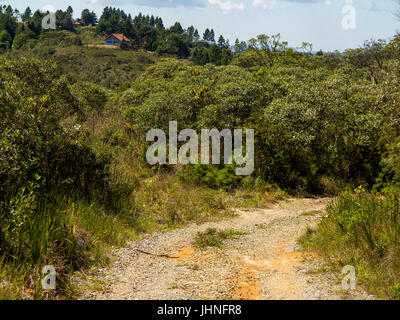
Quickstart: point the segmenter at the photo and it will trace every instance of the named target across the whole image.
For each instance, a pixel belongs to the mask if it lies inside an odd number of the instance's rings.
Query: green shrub
[[[75,214],[81,215],[78,225],[85,228],[95,236],[102,234],[103,240],[110,243],[117,242],[114,229],[93,228],[89,215],[85,218],[84,213],[88,207],[94,206],[114,216],[115,230],[123,230],[125,224],[133,223],[126,215],[133,206],[128,198],[132,191],[132,186],[109,172],[110,157],[107,153],[97,154],[85,143],[74,119],[81,113],[82,106],[71,93],[65,79],[59,76],[54,65],[36,60],[9,60],[1,59],[0,64],[0,235],[0,266],[4,271],[11,267],[7,281],[16,284],[21,280],[23,284],[27,282],[35,289],[35,298],[41,298],[43,293],[40,288],[40,274],[42,266],[50,264],[55,266],[61,282],[56,294],[65,294],[68,286],[68,276],[71,272],[87,265],[89,261],[87,245],[96,243],[81,238],[81,234],[75,230],[76,225],[71,220],[74,215],[68,211],[78,202],[83,208]],[[106,215],[99,215],[97,222],[110,222]],[[90,211],[91,216],[98,212]],[[125,239],[123,233],[119,238]],[[27,279],[35,279],[33,283]]]
[[[400,187],[400,138],[396,138],[393,143],[386,146],[386,151],[383,156],[381,163],[383,168],[381,173],[377,182],[377,187],[383,187],[389,185],[394,185]]]
[[[363,279],[362,283],[373,293],[385,298],[399,298],[396,294],[396,285],[400,280],[399,274],[400,268],[400,190],[393,188],[380,195],[373,195],[366,193],[364,188],[358,187],[355,195],[349,192],[343,194],[328,207],[328,217],[323,220],[316,230],[304,236],[302,241],[304,245],[318,250],[330,257],[334,261],[344,265],[348,264],[353,265],[360,271],[358,278]]]
[[[178,175],[183,182],[196,185],[201,185],[212,188],[221,188],[225,189],[237,187],[240,183],[243,178],[242,176],[237,176],[235,172],[235,165],[222,165],[218,166],[214,165],[206,165],[200,164],[196,165],[188,164],[190,165],[185,165],[182,169],[178,171]]]
[[[83,113],[87,116],[94,113],[97,114],[101,113],[104,109],[108,98],[107,91],[101,87],[92,83],[88,82],[77,82],[71,86],[71,92],[74,96],[80,103],[83,109]]]

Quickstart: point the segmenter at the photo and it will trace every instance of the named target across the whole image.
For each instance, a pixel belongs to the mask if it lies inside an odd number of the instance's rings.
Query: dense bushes
[[[393,147],[387,148],[399,133],[399,125],[397,117],[399,110],[399,96],[394,88],[398,86],[398,67],[396,61],[387,54],[380,70],[375,70],[378,83],[371,80],[369,67],[359,68],[345,59],[338,59],[329,55],[324,56],[296,55],[290,63],[283,59],[286,55],[281,52],[273,61],[272,67],[264,67],[263,52],[257,52],[257,59],[251,60],[245,69],[238,66],[218,67],[210,65],[202,67],[191,67],[185,63],[172,60],[165,60],[151,67],[132,84],[132,88],[122,94],[119,103],[127,119],[141,134],[144,140],[146,129],[159,128],[168,131],[168,121],[176,120],[180,129],[187,128],[254,128],[256,135],[256,166],[255,175],[270,183],[276,183],[281,187],[294,192],[335,193],[347,184],[373,186],[385,166],[385,177],[393,175],[394,165],[390,165],[387,154],[395,152]],[[336,64],[332,71],[333,60]]]
[[[328,216],[321,223],[315,231],[311,229],[302,239],[303,244],[326,254],[332,262],[342,265],[354,265],[357,269],[357,276],[359,283],[365,285],[374,293],[383,298],[400,299],[398,288],[400,281],[400,220],[399,216],[400,204],[400,194],[398,189],[389,189],[379,196],[367,194],[363,188],[357,188],[355,196],[352,192],[346,192],[328,207]]]
[[[74,96],[79,102],[82,108],[82,111],[85,117],[86,117],[92,114],[98,114],[102,112],[107,102],[108,96],[107,91],[103,88],[90,82],[77,82],[71,87],[71,91]]]
[[[11,181],[17,181],[16,186],[23,186],[30,182],[40,180],[42,188],[61,188],[69,183],[82,190],[95,189],[102,183],[105,168],[107,161],[97,159],[93,153],[79,142],[79,133],[72,121],[66,121],[82,113],[82,106],[71,93],[64,79],[58,76],[54,64],[44,64],[34,60],[8,61],[2,60],[0,65],[1,75],[0,89],[2,93],[1,98],[1,125],[2,151],[7,154],[1,166],[10,166],[3,171],[4,179],[9,182],[0,184],[6,187],[12,186]],[[2,195],[7,194],[7,190],[3,190]]]
[[[49,263],[56,266],[61,280],[59,290],[65,289],[65,274],[84,265],[88,261],[84,252],[88,244],[87,240],[80,239],[69,219],[71,207],[79,203],[97,207],[106,206],[109,212],[118,213],[122,208],[121,204],[124,195],[109,175],[108,167],[110,160],[107,155],[95,154],[83,141],[76,121],[87,107],[102,107],[98,103],[103,97],[96,87],[89,86],[84,104],[80,104],[81,95],[77,94],[78,100],[72,95],[64,78],[58,75],[54,64],[22,59],[18,61],[1,59],[0,64],[0,229],[0,261],[7,266],[18,265],[12,277],[32,275],[36,282],[40,282],[39,267]],[[32,282],[37,297],[41,296],[39,287]],[[96,106],[92,106],[91,96],[96,98]]]
[[[210,65],[202,68],[191,67],[186,64],[171,60],[164,60],[155,66],[147,69],[132,85],[132,89],[122,95],[121,101],[121,108],[127,108],[126,114],[127,120],[132,121],[145,131],[151,128],[168,128],[168,121],[177,120],[179,126],[182,130],[186,126],[198,128],[216,127],[221,128],[236,128],[242,126],[253,111],[261,107],[263,94],[261,86],[255,82],[251,74],[235,66],[217,67]]]
[[[231,189],[240,186],[243,177],[235,175],[235,168],[233,165],[219,166],[211,166],[199,164],[197,165],[193,165],[189,164],[179,171],[178,172],[179,177],[186,183],[220,189]]]
[[[360,81],[356,84],[355,79],[351,79],[340,73],[329,75],[323,70],[307,72],[308,82],[296,82],[289,87],[287,93],[284,97],[276,99],[264,110],[262,125],[266,128],[264,132],[266,141],[260,142],[260,151],[264,154],[265,164],[259,164],[259,168],[273,168],[273,162],[277,165],[286,166],[287,170],[282,167],[265,174],[271,174],[271,178],[287,183],[287,187],[294,188],[301,180],[309,191],[319,191],[319,177],[328,176],[343,182],[364,183],[372,185],[380,169],[379,164],[380,156],[377,149],[377,144],[381,134],[380,129],[385,121],[385,117],[381,111],[385,106],[376,100],[374,95],[376,90],[370,83]]]
[[[393,143],[388,146],[383,158],[381,164],[383,168],[382,172],[379,177],[378,182],[379,182],[378,186],[382,186],[393,185],[400,187],[400,138],[396,138]]]

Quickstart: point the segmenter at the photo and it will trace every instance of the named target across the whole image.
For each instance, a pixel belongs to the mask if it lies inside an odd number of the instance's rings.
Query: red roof
[[[114,34],[110,35],[110,36],[106,38],[106,40],[113,36],[119,40],[119,41],[123,41],[124,40],[128,42],[129,41],[130,41],[125,35],[121,34]]]

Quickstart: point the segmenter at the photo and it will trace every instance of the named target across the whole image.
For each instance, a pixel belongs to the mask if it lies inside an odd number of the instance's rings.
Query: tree
[[[210,44],[214,44],[215,42],[215,34],[213,29],[211,29],[211,30],[207,28],[204,33],[203,36],[203,40],[209,43]]]
[[[66,30],[73,31],[74,29],[74,27],[71,16],[67,14],[61,22],[61,28],[62,30]]]
[[[235,41],[234,48],[235,52],[242,52],[246,51],[247,47],[247,43],[244,41],[239,41],[239,39],[236,39]]]
[[[210,63],[211,62],[218,65],[219,64],[222,57],[222,50],[218,45],[212,44],[209,50]]]
[[[213,29],[211,29],[209,36],[209,42],[213,44],[215,43],[215,34]]]
[[[0,49],[7,49],[11,48],[12,42],[12,38],[8,31],[6,30],[4,30],[0,32]]]
[[[164,29],[164,26],[163,21],[160,17],[156,17],[155,20],[155,27],[158,29]]]
[[[17,27],[17,23],[16,18],[14,15],[14,12],[10,6],[8,6],[3,14],[0,10],[0,30],[5,30],[8,32],[12,39],[14,38],[16,31]]]
[[[301,46],[301,47],[297,48],[300,50],[305,54],[307,55],[311,55],[313,50],[313,46],[312,44],[307,42],[303,42]]]
[[[207,28],[203,34],[203,40],[208,42],[210,38],[210,30]]]
[[[172,26],[170,27],[169,31],[173,33],[178,33],[176,34],[182,35],[184,32],[184,30],[179,22],[177,22]]]
[[[129,43],[125,40],[123,39],[120,44],[120,48],[123,50],[128,50],[129,48]]]
[[[386,42],[383,40],[373,41],[375,40],[371,40],[364,43],[364,48],[351,49],[345,50],[345,61],[359,69],[363,69],[367,70],[372,80],[377,84],[379,83],[379,78],[380,72],[383,68],[383,61],[385,57],[385,52]]]
[[[28,21],[27,25],[29,29],[30,30],[37,36],[41,33],[42,29],[42,19],[46,15],[38,10],[36,10],[33,15],[31,19]]]
[[[238,50],[238,48],[240,44],[240,42],[238,38],[236,38],[234,46],[236,53]]]
[[[277,34],[270,36],[263,34],[257,36],[257,38],[253,38],[249,40],[249,48],[257,53],[258,56],[263,60],[265,65],[272,66],[274,63],[275,58],[280,54],[278,53],[285,51],[289,43],[281,41],[281,37],[280,34]]]
[[[191,43],[193,42],[194,34],[195,31],[194,26],[190,26],[190,28],[189,26],[186,32],[188,41]]]
[[[68,12],[72,11],[67,9],[67,11],[65,12],[61,10],[57,10],[56,13],[56,25],[58,29],[63,30],[68,30],[72,31],[74,28],[71,14]]]
[[[194,50],[191,58],[194,63],[200,65],[204,65],[210,62],[209,54],[207,49],[203,47],[199,48],[195,48]]]
[[[168,35],[163,46],[158,46],[160,47],[156,50],[160,53],[176,54],[179,58],[187,58],[190,54],[189,46],[187,42],[188,41],[185,41],[184,37],[178,34],[174,33],[173,33],[169,35]]]
[[[73,15],[73,8],[70,6],[69,5],[66,11],[66,15],[67,14],[72,17]]]
[[[84,9],[81,14],[81,20],[84,25],[95,25],[97,22],[97,18],[96,14],[92,11],[92,12],[87,9]]]
[[[218,46],[221,48],[225,48],[226,46],[226,42],[223,36],[221,34],[218,40]]]
[[[127,37],[131,39],[134,38],[135,33],[135,29],[130,19],[126,19],[123,26],[123,32]]]
[[[13,10],[11,6],[12,5],[8,5],[5,10],[5,13],[8,15],[12,16],[13,14]]]
[[[20,32],[18,32],[13,41],[12,48],[14,50],[22,48],[25,45],[32,39],[36,36],[35,35],[29,28],[25,28],[28,30],[23,30]]]
[[[198,42],[200,40],[200,36],[198,30],[196,29],[194,33],[193,38],[194,42]]]
[[[23,23],[27,23],[31,18],[32,16],[32,12],[30,8],[31,7],[27,7],[25,11],[22,15],[21,18]]]
[[[233,57],[232,51],[229,47],[225,47],[222,53],[222,57],[220,61],[220,64],[223,65],[227,65],[231,62]]]

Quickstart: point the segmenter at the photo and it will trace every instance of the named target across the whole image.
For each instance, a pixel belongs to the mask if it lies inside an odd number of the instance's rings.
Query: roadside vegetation
[[[368,194],[361,187],[354,193],[350,191],[344,193],[328,207],[328,217],[324,218],[316,229],[309,228],[300,241],[304,247],[318,251],[327,258],[334,270],[340,271],[344,266],[349,265],[356,267],[357,283],[379,298],[388,299],[400,299],[400,249],[399,245],[400,239],[400,191],[396,189],[388,189],[378,194]]]
[[[233,49],[222,38],[216,43],[212,30],[205,31],[202,40],[194,28],[183,29],[178,23],[166,30],[161,20],[141,15],[133,18],[108,7],[96,26],[70,29],[71,9],[64,12],[57,31],[44,31],[39,28],[40,13],[25,12],[21,22],[11,7],[1,7],[0,16],[0,229],[0,298],[69,298],[78,294],[68,281],[73,272],[108,262],[107,249],[153,231],[163,231],[182,226],[192,221],[205,221],[230,215],[232,207],[264,207],[289,195],[341,195],[328,209],[329,215],[316,230],[309,230],[302,243],[331,256],[336,262],[356,265],[363,284],[382,297],[399,298],[400,241],[399,237],[400,137],[400,35],[386,41],[369,41],[361,48],[338,52],[312,54],[311,46],[306,43],[295,51],[277,35],[260,35],[244,44],[238,41]],[[178,129],[255,129],[255,170],[251,177],[236,176],[232,165],[149,166],[145,159],[147,130],[157,128],[168,131],[168,121],[178,121]],[[85,46],[98,44],[104,34],[121,31],[131,23],[134,47],[114,49]],[[41,271],[44,265],[55,265],[58,279],[56,291],[43,292],[40,285]],[[216,243],[230,235],[210,231],[199,238],[200,246]],[[119,17],[120,24],[112,24],[112,17]]]

